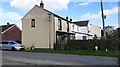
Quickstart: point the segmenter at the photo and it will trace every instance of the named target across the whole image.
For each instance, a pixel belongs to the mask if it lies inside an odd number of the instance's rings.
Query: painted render
[[[101,38],[101,28],[100,27],[93,24],[90,24],[89,26],[90,34],[92,34],[94,38],[94,35],[97,35],[98,38]]]
[[[56,32],[60,31],[58,32],[60,32],[75,33],[75,38],[76,39],[82,39],[82,36],[86,36],[88,40],[89,39],[92,39],[92,36],[88,36],[89,34],[89,27],[85,26],[87,27],[82,27],[78,26],[70,21],[59,16],[51,12],[46,10],[47,9],[44,9],[39,6],[35,5],[21,20],[22,20],[22,44],[26,46],[25,47],[26,49],[30,49],[33,45],[36,48],[43,48],[47,49],[45,48],[53,49],[54,47],[55,42],[56,44]],[[58,19],[61,19],[62,25],[62,30],[58,30]],[[35,27],[31,27],[31,20],[34,19],[35,19]],[[69,22],[69,31],[67,31],[67,22]],[[75,27],[75,29],[73,30],[73,26],[72,28],[73,24]],[[76,33],[75,32],[78,32],[83,33],[81,34]],[[77,31],[77,26],[80,29],[78,30]],[[73,31],[74,31],[76,31],[74,32]]]
[[[86,40],[91,39],[94,37],[90,36],[91,34],[87,31],[89,31],[89,27],[87,26],[79,26],[75,24],[73,24],[71,26],[71,30],[72,32],[76,32],[75,36],[75,40],[83,40],[83,36],[86,36]],[[73,25],[74,25],[74,29],[73,30]]]
[[[67,25],[66,21],[62,19],[60,17],[54,16],[55,15],[43,9],[36,5],[22,18],[22,44],[25,45],[26,49],[28,48],[32,48],[30,47],[35,46],[35,48],[48,48],[53,49],[54,47],[54,43],[56,43],[56,31],[60,31],[67,32]],[[62,30],[58,30],[58,21],[59,17],[61,20],[62,22]],[[31,19],[35,19],[35,27],[31,27]]]
[[[35,5],[22,19],[22,40],[23,46],[24,44],[26,48],[31,48],[29,47],[36,46],[34,47],[39,48],[39,46],[42,48],[49,48],[49,16],[47,12]],[[31,19],[35,19],[35,27],[31,27]]]

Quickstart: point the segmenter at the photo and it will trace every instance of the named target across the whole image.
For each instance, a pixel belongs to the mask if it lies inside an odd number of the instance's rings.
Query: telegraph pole
[[[103,9],[103,5],[102,0],[100,0],[101,2],[101,13],[103,26],[103,35],[104,39],[106,39],[105,26],[105,21],[104,21],[106,17],[106,15],[104,15]]]

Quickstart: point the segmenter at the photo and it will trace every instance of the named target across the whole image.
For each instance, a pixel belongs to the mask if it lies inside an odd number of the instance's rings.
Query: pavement
[[[30,65],[30,64],[19,62],[10,60],[4,59],[1,61],[3,62],[2,65]]]
[[[108,57],[92,56],[87,56],[71,55],[59,54],[43,53],[36,53],[28,52],[12,51],[2,51],[2,64],[5,65],[118,65],[118,59],[114,57]]]

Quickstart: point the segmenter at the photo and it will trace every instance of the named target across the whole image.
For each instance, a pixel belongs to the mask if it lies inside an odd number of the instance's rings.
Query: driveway
[[[13,63],[15,62],[17,64],[12,64],[14,65],[21,64],[25,65],[29,64],[34,65],[47,65],[45,64],[50,65],[118,65],[117,63],[117,61],[118,63],[117,58],[110,57],[106,57],[92,56],[84,56],[72,55],[58,54],[42,53],[34,53],[28,52],[12,51],[4,51],[2,52],[2,56],[3,64],[7,65],[5,64],[9,65],[9,63],[7,62],[12,61]]]

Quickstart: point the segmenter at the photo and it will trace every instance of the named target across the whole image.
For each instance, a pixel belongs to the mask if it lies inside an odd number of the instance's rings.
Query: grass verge
[[[116,51],[107,51],[109,52],[103,51],[95,51],[81,50],[29,50],[24,52],[35,52],[39,53],[37,52],[44,53],[51,53],[64,54],[76,55],[80,55],[93,56],[100,56],[113,57],[118,57],[118,52]]]

